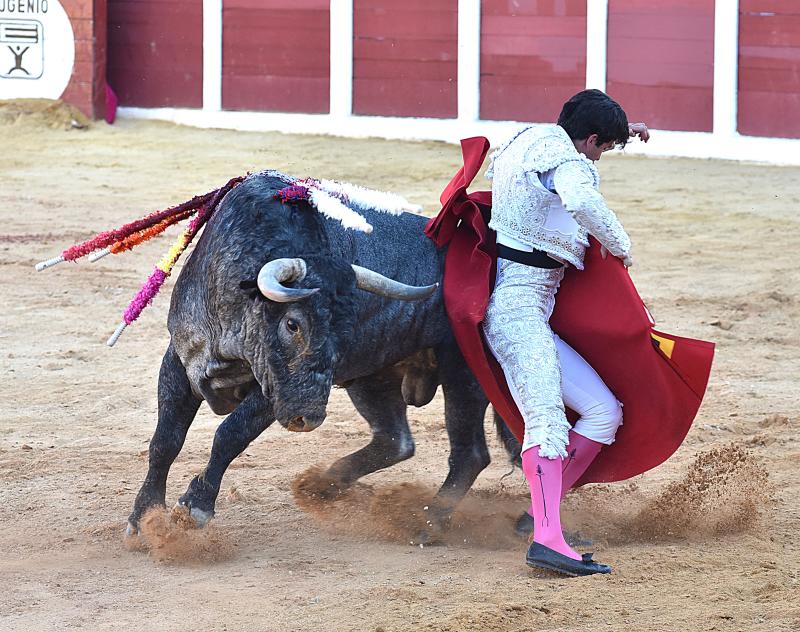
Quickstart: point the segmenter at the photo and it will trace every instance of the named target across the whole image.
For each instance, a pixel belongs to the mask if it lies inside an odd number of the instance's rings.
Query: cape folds
[[[672,455],[682,443],[700,406],[709,377],[714,351],[714,343],[680,337],[657,331],[626,269],[616,257],[601,258],[598,243],[593,238],[585,256],[585,271],[568,268],[558,293],[551,327],[590,363],[624,406],[623,424],[613,444],[604,448],[578,483],[623,481],[655,467]],[[427,224],[425,233],[440,247],[447,247],[443,292],[448,315],[462,354],[497,411],[520,442],[524,433],[524,422],[509,391],[503,372],[484,342],[480,327],[495,280],[496,258],[494,233],[487,228],[491,210],[491,191],[467,192],[467,188],[480,170],[490,144],[486,138],[475,137],[461,141],[464,164],[441,194],[442,211]]]

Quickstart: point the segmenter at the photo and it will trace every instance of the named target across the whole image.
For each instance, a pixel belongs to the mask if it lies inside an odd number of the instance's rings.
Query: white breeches
[[[547,458],[565,457],[570,426],[565,416],[565,405],[580,415],[573,431],[599,443],[611,444],[622,419],[621,405],[596,373],[582,357],[552,332],[548,322],[555,304],[555,296],[564,272],[563,268],[553,270],[533,267],[499,258],[496,286],[490,300],[483,326],[487,344],[503,369],[511,393],[525,421],[524,451],[538,444],[540,455]]]
[[[558,357],[561,370],[561,385],[564,404],[580,416],[573,427],[573,431],[591,440],[607,445],[613,443],[617,430],[622,423],[622,406],[597,373],[573,348],[559,338],[557,334],[553,334],[555,339]]]

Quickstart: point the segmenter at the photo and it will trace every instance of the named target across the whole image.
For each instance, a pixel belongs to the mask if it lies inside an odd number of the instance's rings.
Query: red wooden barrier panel
[[[198,108],[202,106],[203,55],[202,46],[202,0],[108,0],[108,78],[122,105],[145,107],[183,107]]]
[[[554,123],[565,100],[585,87],[586,51],[586,0],[533,1],[484,0],[482,4],[481,27],[481,98],[480,111],[482,120],[512,120]]]
[[[452,118],[457,117],[457,0],[354,0],[354,33],[353,110],[355,114],[394,116]]]
[[[328,0],[223,0],[223,54],[222,109],[310,113],[324,113],[329,111],[330,21]]]
[[[653,128],[688,131],[711,131],[713,124],[713,59],[714,37],[714,0],[609,0],[607,92],[624,107],[631,121],[644,121]]]
[[[800,138],[800,0],[740,0],[739,53],[738,131],[745,135]]]

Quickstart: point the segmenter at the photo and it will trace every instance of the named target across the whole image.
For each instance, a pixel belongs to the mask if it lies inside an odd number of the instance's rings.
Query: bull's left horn
[[[280,258],[267,262],[261,269],[258,275],[257,284],[260,291],[266,298],[276,302],[286,303],[302,300],[319,291],[319,288],[305,289],[284,287],[283,283],[287,282],[302,281],[307,273],[306,262],[301,258]]]
[[[391,279],[367,268],[351,264],[356,276],[356,282],[358,288],[384,297],[408,301],[425,299],[432,295],[438,287],[438,283],[425,286],[410,286]]]

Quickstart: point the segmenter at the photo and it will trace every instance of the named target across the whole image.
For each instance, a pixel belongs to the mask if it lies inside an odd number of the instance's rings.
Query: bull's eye
[[[291,334],[295,334],[299,332],[300,328],[299,324],[293,319],[288,319],[286,322],[286,327]]]

